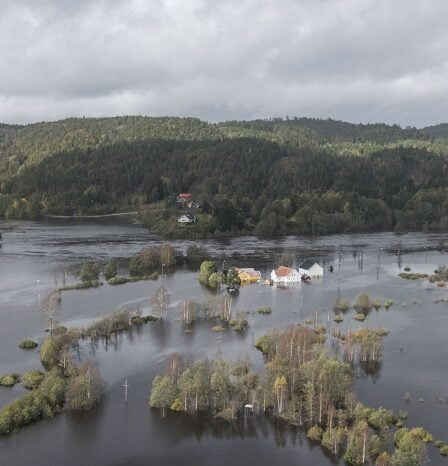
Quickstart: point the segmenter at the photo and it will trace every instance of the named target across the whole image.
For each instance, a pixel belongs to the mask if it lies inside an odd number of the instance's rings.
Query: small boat
[[[239,288],[237,286],[233,285],[229,285],[226,289],[229,294],[236,295],[239,293]]]
[[[309,275],[303,274],[301,277],[301,281],[306,283],[310,283],[311,281],[311,277]]]

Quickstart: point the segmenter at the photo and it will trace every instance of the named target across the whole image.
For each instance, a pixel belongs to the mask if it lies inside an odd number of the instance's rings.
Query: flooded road
[[[335,463],[320,448],[310,444],[302,434],[264,420],[247,417],[234,427],[207,418],[172,415],[163,420],[147,403],[152,378],[162,370],[164,361],[173,351],[196,359],[220,357],[232,359],[249,357],[254,368],[262,369],[263,358],[253,347],[253,341],[271,328],[279,328],[311,318],[330,328],[334,326],[332,306],[338,295],[352,302],[360,291],[367,291],[372,298],[393,299],[396,304],[388,310],[372,311],[362,325],[353,318],[353,311],[348,311],[340,328],[344,331],[365,326],[387,328],[391,333],[385,338],[383,363],[374,373],[356,373],[355,392],[366,405],[410,411],[409,425],[421,425],[442,440],[448,441],[448,306],[446,302],[435,303],[434,298],[448,296],[448,291],[435,287],[425,288],[422,281],[406,281],[397,276],[406,265],[414,271],[432,271],[438,266],[448,264],[448,256],[443,252],[448,235],[411,234],[400,236],[382,233],[373,235],[343,235],[320,237],[290,237],[278,239],[236,238],[219,241],[172,241],[175,247],[184,250],[191,244],[201,244],[215,256],[224,256],[227,264],[258,267],[265,277],[286,257],[292,257],[295,266],[307,257],[318,260],[326,269],[324,278],[309,285],[299,285],[284,289],[258,284],[243,287],[233,305],[234,309],[251,311],[252,328],[242,335],[229,331],[218,334],[211,331],[212,322],[197,323],[193,333],[186,333],[180,318],[180,303],[185,299],[205,300],[211,293],[199,285],[196,272],[181,268],[166,276],[164,283],[172,298],[167,321],[151,323],[120,336],[115,345],[83,346],[82,359],[95,358],[108,387],[108,395],[100,407],[85,413],[64,413],[28,426],[9,436],[0,437],[0,465],[157,464],[170,465],[285,464],[322,465]],[[40,222],[0,222],[3,240],[0,252],[0,374],[11,372],[21,373],[40,366],[38,350],[22,351],[17,343],[26,338],[42,340],[46,324],[38,310],[40,299],[62,282],[66,274],[70,283],[77,280],[72,274],[83,260],[124,259],[146,247],[162,241],[139,226],[125,224],[64,221]],[[96,289],[64,291],[58,319],[65,326],[82,325],[120,308],[138,306],[148,314],[150,299],[162,282],[142,281],[113,287],[107,284]],[[12,389],[0,388],[0,407],[20,395],[22,388],[18,385]],[[272,306],[272,315],[259,315],[254,311],[262,305]],[[129,382],[129,402],[124,404],[122,383]],[[431,464],[445,464],[430,447]],[[403,401],[407,391],[414,401]]]

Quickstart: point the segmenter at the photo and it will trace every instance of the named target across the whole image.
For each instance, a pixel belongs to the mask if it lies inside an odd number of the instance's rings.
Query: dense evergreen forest
[[[378,124],[357,125],[340,121],[299,118],[209,123],[193,118],[116,117],[95,119],[85,118],[27,125],[0,125],[0,215],[10,218],[33,218],[48,214],[77,215],[110,213],[131,210],[147,211],[145,220],[149,227],[168,236],[185,235],[206,236],[224,234],[253,234],[269,236],[291,234],[322,234],[355,231],[448,231],[448,124],[420,129]],[[180,192],[191,193],[196,202],[192,210],[173,202]],[[196,224],[179,226],[176,221],[178,214],[188,212],[196,217]]]

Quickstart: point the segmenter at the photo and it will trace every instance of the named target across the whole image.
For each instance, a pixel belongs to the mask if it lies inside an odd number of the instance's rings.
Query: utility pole
[[[128,401],[128,389],[129,387],[127,379],[126,378],[125,383],[123,386],[125,390],[125,403],[129,402]]]
[[[381,252],[382,248],[378,248],[377,265],[377,279],[379,279],[379,273],[381,265]]]
[[[255,342],[254,341],[254,320],[252,317],[250,325],[251,327],[252,345],[254,346]]]
[[[339,263],[338,270],[340,273],[341,267],[342,258],[343,254],[342,249],[342,244],[340,245],[339,256]]]

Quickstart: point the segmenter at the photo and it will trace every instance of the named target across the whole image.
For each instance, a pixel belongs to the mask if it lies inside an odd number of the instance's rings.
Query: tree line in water
[[[319,444],[330,453],[354,465],[368,464],[401,466],[422,465],[427,461],[427,443],[433,441],[432,436],[422,428],[404,428],[407,412],[398,413],[382,408],[375,409],[367,407],[358,401],[353,391],[353,367],[356,361],[377,361],[381,359],[383,332],[371,329],[362,329],[340,340],[345,348],[342,361],[326,352],[324,345],[326,338],[324,332],[299,325],[289,327],[284,331],[273,331],[257,339],[256,346],[265,356],[265,370],[261,373],[253,372],[248,360],[231,362],[220,359],[199,361],[185,360],[176,353],[167,360],[165,372],[154,378],[149,399],[150,406],[160,409],[163,417],[170,411],[194,415],[200,412],[207,412],[224,421],[233,422],[247,415],[264,415],[277,417],[286,423],[305,429],[310,440]],[[437,444],[442,454],[448,454],[448,447],[440,440]]]

